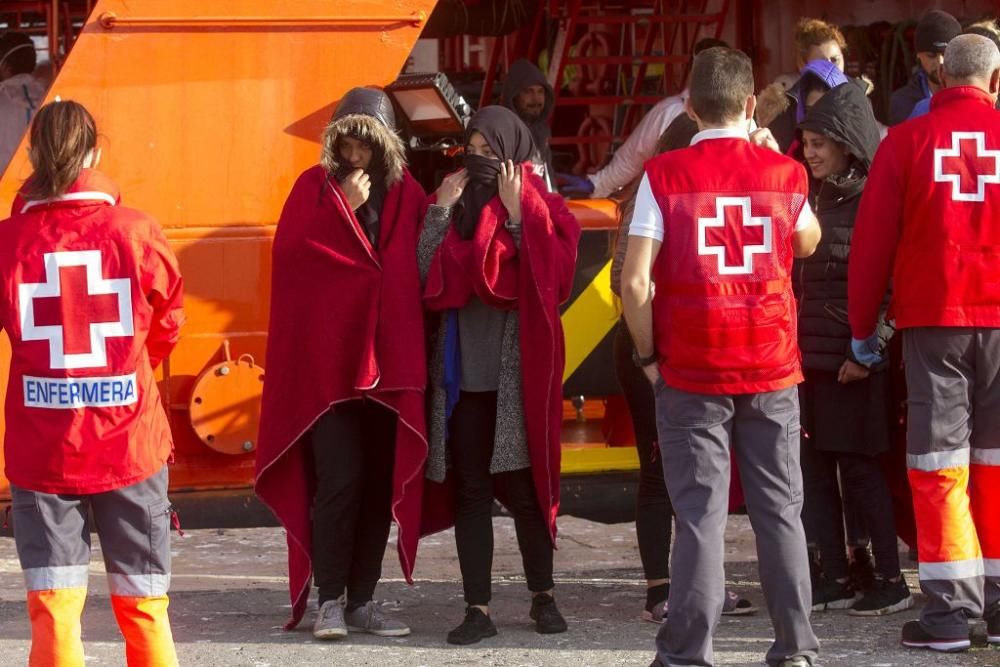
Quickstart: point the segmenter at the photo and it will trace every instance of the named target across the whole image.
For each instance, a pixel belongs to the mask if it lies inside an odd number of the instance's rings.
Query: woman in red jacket
[[[174,444],[152,371],[175,345],[183,321],[182,284],[177,262],[157,223],[148,215],[119,205],[119,190],[107,177],[93,169],[99,159],[95,121],[82,105],[68,100],[40,108],[31,126],[29,156],[34,171],[16,197],[11,217],[0,225],[0,323],[9,335],[12,349],[6,405],[5,473],[11,483],[15,541],[27,588],[27,604],[32,627],[31,666],[83,666],[80,618],[87,590],[92,513],[101,544],[114,613],[125,640],[128,665],[177,665],[167,612],[170,571],[169,527],[172,509],[167,498],[167,460]]]

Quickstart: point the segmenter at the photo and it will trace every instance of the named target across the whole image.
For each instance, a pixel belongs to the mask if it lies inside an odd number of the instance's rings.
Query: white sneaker
[[[344,605],[344,597],[333,600],[328,600],[319,608],[313,629],[313,635],[316,639],[325,640],[341,639],[348,635],[348,627],[345,622]]]

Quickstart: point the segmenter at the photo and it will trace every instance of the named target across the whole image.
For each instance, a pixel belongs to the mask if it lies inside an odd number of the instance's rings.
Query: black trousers
[[[654,394],[651,385],[641,370],[632,361],[633,344],[625,323],[621,321],[613,343],[614,367],[632,418],[640,464],[639,480],[636,501],[636,530],[641,562],[647,580],[669,579],[669,556],[672,533],[673,510],[666,487],[658,443]]]
[[[527,584],[531,592],[544,592],[553,588],[553,548],[547,524],[536,497],[530,468],[495,474],[489,473],[493,453],[497,410],[497,392],[462,392],[451,416],[448,445],[457,488],[455,534],[465,600],[468,605],[487,605],[491,598],[491,575],[494,543],[492,521],[493,497],[499,497],[513,516]]]
[[[879,459],[870,455],[818,451],[809,439],[803,438],[801,449],[801,460],[804,488],[803,522],[809,542],[817,545],[820,551],[823,575],[830,580],[848,577],[843,505],[846,498],[851,497],[864,525],[869,531],[876,572],[887,579],[898,577],[900,570],[893,502]]]
[[[316,422],[312,432],[312,447],[317,486],[314,501],[312,523],[314,579],[319,592],[319,604],[338,598],[346,591],[349,603],[362,604],[372,599],[376,585],[381,576],[382,562],[391,522],[392,479],[395,450],[396,418],[394,413],[380,404],[367,400],[357,400],[338,404]]]

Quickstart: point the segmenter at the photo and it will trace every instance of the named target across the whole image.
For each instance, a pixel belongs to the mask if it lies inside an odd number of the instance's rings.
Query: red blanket
[[[424,302],[428,309],[438,311],[461,308],[473,294],[489,306],[519,311],[522,387],[527,440],[537,498],[549,524],[551,536],[555,539],[557,514],[559,507],[562,410],[562,376],[564,368],[564,341],[558,306],[569,297],[573,279],[580,228],[561,196],[548,193],[542,181],[525,165],[521,200],[522,226],[520,251],[504,225],[508,214],[497,196],[484,207],[474,238],[467,241],[461,239],[454,228],[449,230],[432,264],[424,292]],[[446,511],[439,503],[429,503],[425,509],[424,525],[439,529],[451,523],[450,518],[439,514]]]
[[[304,615],[312,575],[310,510],[315,488],[307,430],[334,404],[366,396],[398,414],[392,509],[398,528],[398,551],[403,574],[411,579],[419,534],[423,476],[427,447],[423,396],[426,378],[421,297],[415,247],[425,193],[409,174],[388,190],[381,219],[379,250],[374,251],[335,180],[317,165],[302,174],[292,189],[281,216],[274,241],[271,305],[255,489],[287,530],[292,617],[287,626],[292,629]]]

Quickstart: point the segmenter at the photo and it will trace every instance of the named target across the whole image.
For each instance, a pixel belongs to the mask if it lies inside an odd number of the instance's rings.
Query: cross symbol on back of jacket
[[[952,147],[934,149],[934,182],[951,183],[951,198],[955,201],[981,202],[985,200],[986,185],[1000,183],[1000,150],[988,150],[985,145],[985,134],[981,132],[952,132]]]
[[[36,326],[61,326],[63,333],[63,349],[65,354],[86,354],[92,352],[91,323],[114,322],[119,320],[118,303],[118,296],[114,294],[89,294],[85,266],[64,266],[59,268],[60,295],[50,297],[35,297],[33,303]]]
[[[134,336],[131,294],[131,281],[127,278],[104,279],[100,250],[52,252],[44,254],[45,282],[23,283],[18,286],[19,309],[22,340],[47,341],[49,345],[50,367],[56,369],[98,368],[108,365],[107,338]]]
[[[751,197],[717,197],[716,202],[716,216],[711,218],[698,218],[698,255],[715,255],[717,259],[718,274],[723,275],[749,274],[753,273],[753,255],[770,253],[772,249],[772,221],[770,217],[751,215]]]

